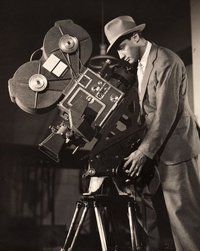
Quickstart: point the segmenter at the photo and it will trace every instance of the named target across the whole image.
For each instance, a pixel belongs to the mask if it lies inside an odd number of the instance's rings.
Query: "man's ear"
[[[134,33],[132,36],[132,38],[136,44],[137,43],[140,41],[140,37],[138,33]]]

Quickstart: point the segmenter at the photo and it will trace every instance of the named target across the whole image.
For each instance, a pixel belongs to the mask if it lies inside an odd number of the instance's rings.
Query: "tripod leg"
[[[79,232],[84,220],[87,213],[89,207],[88,203],[84,203],[84,208],[80,219],[76,230],[74,236],[72,240],[71,245],[68,249],[68,251],[71,251],[74,245],[77,238]]]
[[[97,224],[98,229],[101,243],[102,251],[108,251],[106,240],[105,231],[102,221],[101,215],[99,210],[95,202],[94,203],[94,209],[96,218]]]
[[[133,223],[133,218],[131,204],[132,203],[128,202],[128,217],[129,221],[130,233],[131,241],[132,251],[135,251],[136,250],[135,247],[134,230],[135,227]]]
[[[76,206],[74,214],[69,228],[64,244],[60,251],[65,251],[66,246],[69,245],[69,238],[71,234],[74,227],[76,221],[78,217],[80,210],[82,206],[82,203],[78,201],[76,204]]]
[[[142,250],[142,246],[140,245],[138,229],[137,228],[136,210],[135,207],[132,202],[129,201],[128,204],[128,212],[129,222],[131,238],[132,249],[133,251],[137,250],[139,250],[137,251]],[[134,216],[132,210],[134,209]]]

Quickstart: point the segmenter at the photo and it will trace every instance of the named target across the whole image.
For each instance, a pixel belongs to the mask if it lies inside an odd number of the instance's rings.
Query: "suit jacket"
[[[188,102],[187,91],[187,76],[185,67],[181,59],[174,53],[168,49],[152,44],[142,82],[141,91],[139,99],[142,113],[145,117],[146,123],[148,130],[139,148],[142,152],[150,158],[159,157],[161,161],[167,164],[175,164],[189,159],[199,154],[200,152],[200,142],[197,130],[195,119]]]

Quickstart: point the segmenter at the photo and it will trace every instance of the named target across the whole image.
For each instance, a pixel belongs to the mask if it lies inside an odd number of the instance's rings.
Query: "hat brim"
[[[107,54],[110,50],[116,43],[119,39],[120,38],[123,36],[128,34],[132,32],[139,31],[143,31],[146,26],[145,22],[144,24],[141,24],[131,29],[127,30],[127,31],[120,34],[115,38],[116,39],[112,41],[107,49]]]

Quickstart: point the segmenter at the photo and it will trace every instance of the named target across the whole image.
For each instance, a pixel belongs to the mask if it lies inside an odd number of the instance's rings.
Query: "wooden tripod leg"
[[[75,212],[74,213],[69,229],[66,237],[65,240],[64,244],[60,251],[65,251],[66,246],[69,246],[69,238],[71,235],[77,219],[80,211],[82,207],[82,203],[78,201],[76,204]]]
[[[135,251],[136,250],[135,246],[136,247],[134,235],[135,225],[133,221],[133,217],[132,212],[131,202],[128,202],[128,217],[129,221],[130,233],[131,241],[132,251]]]
[[[95,202],[93,204],[96,218],[98,230],[100,238],[101,243],[102,251],[108,251],[106,240],[105,230],[103,224],[101,214],[98,207],[97,206]]]
[[[65,240],[64,244],[60,251],[65,251],[67,246],[68,247],[70,248],[66,249],[71,251],[74,244],[76,239],[81,226],[86,214],[88,206],[87,208],[83,203],[78,201],[76,204],[76,206],[74,214],[69,228],[68,233]],[[70,244],[70,239],[69,239],[72,234],[72,230],[73,231],[78,217],[81,209],[84,205],[84,209],[83,211],[76,230],[75,234],[71,243],[71,246],[69,247]]]
[[[132,251],[136,251],[142,250],[142,246],[141,246],[139,237],[137,221],[136,216],[136,209],[134,203],[134,202],[129,201],[128,204],[128,214],[130,230],[131,238]],[[133,213],[134,210],[134,215]]]
[[[82,225],[87,213],[89,206],[89,204],[87,203],[83,203],[83,206],[84,208],[81,216],[76,230],[74,234],[74,236],[72,240],[71,245],[68,249],[68,251],[71,251],[72,250],[74,245],[77,238]]]

